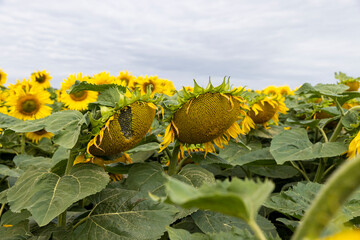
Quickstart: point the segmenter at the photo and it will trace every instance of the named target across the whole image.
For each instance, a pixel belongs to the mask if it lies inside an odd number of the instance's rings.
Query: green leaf
[[[323,143],[319,142],[315,144],[312,144],[309,139],[307,133],[305,129],[294,129],[290,130],[284,131],[273,138],[271,142],[270,151],[273,156],[278,164],[282,164],[287,161],[304,160],[310,160],[318,158],[339,156],[347,151],[347,147],[344,143],[336,142],[331,142]]]
[[[268,181],[262,182],[256,182],[249,180],[242,180],[235,178],[230,182],[226,180],[222,182],[218,181],[212,184],[206,183],[197,189],[191,186],[173,178],[169,178],[169,181],[166,185],[168,196],[168,201],[178,205],[184,208],[196,208],[215,211],[228,215],[238,217],[246,221],[254,220],[261,205],[272,191],[274,187],[273,183]]]
[[[155,142],[151,142],[149,143],[143,144],[133,148],[132,149],[128,151],[128,153],[132,153],[146,151],[158,151],[159,149],[159,144]]]
[[[50,158],[40,157],[36,157],[24,154],[19,155],[15,156],[13,160],[17,167],[22,170],[26,170],[29,168],[34,167],[50,169],[53,165],[53,163],[51,159]]]
[[[15,177],[19,177],[23,172],[22,170],[15,168],[11,168],[5,165],[1,164],[0,165],[0,175]]]
[[[310,182],[305,184],[300,182],[297,185],[286,191],[280,193],[271,197],[265,202],[264,206],[275,210],[287,215],[300,219],[304,214],[306,210],[310,205],[313,200],[320,189],[321,185],[317,183]]]
[[[178,174],[174,176],[176,178],[181,181],[191,185],[192,186],[196,188],[200,187],[202,184],[207,183],[214,183],[215,181],[214,175],[210,172],[203,168],[197,165],[189,164],[182,168],[182,169]]]
[[[169,235],[170,240],[210,240],[210,239],[207,235],[200,233],[194,233],[192,234],[185,230],[181,229],[177,229],[169,227],[166,227],[166,229]]]
[[[32,231],[33,236],[28,240],[67,240],[72,239],[72,227],[71,225],[66,227],[59,227],[54,224],[49,224],[46,226],[41,228],[34,231]]]
[[[17,212],[23,209],[29,210],[32,214],[35,221],[41,226],[48,224],[51,220],[67,209],[71,204],[92,194],[98,192],[106,186],[109,180],[108,174],[104,171],[102,167],[90,164],[78,164],[73,167],[68,175],[62,177],[49,171],[48,169],[34,167],[29,169],[22,175],[19,178],[13,187],[9,189],[7,196],[12,211]]]
[[[291,166],[281,165],[271,165],[269,166],[247,166],[250,171],[258,175],[267,177],[272,178],[276,178],[285,179],[293,177],[299,174],[298,170]]]
[[[121,86],[117,85],[116,86],[112,86],[105,90],[101,92],[101,93],[98,97],[97,101],[93,103],[90,103],[90,105],[98,105],[110,107],[115,107],[116,103],[118,103],[120,100],[120,96],[125,92],[126,88],[123,87],[119,88]],[[103,85],[97,85],[100,86],[105,86]]]
[[[356,111],[351,110],[353,111],[348,111],[343,118],[342,122],[343,126],[349,130],[351,130],[358,127],[360,123],[359,120],[359,113]]]
[[[305,126],[309,126],[311,128],[316,128],[319,124],[320,120],[318,119],[303,120],[288,118],[287,117],[286,121],[288,124],[301,125],[307,127]]]
[[[10,211],[7,211],[2,215],[0,223],[1,226],[6,225],[15,225],[21,222],[27,220],[31,215],[29,211],[23,210],[19,213],[15,213],[9,210]]]
[[[14,226],[10,227],[6,227],[0,226],[0,232],[1,240],[25,240],[32,236],[29,230],[29,221],[27,220],[28,221],[23,221],[19,223]]]
[[[14,117],[12,117],[8,115],[1,113],[0,114],[0,128],[7,128],[13,126],[17,124],[19,124],[23,123],[23,121]]]
[[[49,116],[46,121],[46,130],[55,134],[53,138],[54,143],[58,144],[63,147],[70,149],[74,147],[77,141],[80,134],[82,124],[86,123],[84,116],[80,112],[71,110],[66,110],[68,111],[63,111],[55,113]]]
[[[90,198],[94,205],[94,207],[88,216],[83,220],[87,220],[78,226],[74,232],[74,239],[81,240],[83,239],[90,240],[94,239],[99,240],[108,240],[135,239],[139,240],[144,239],[159,239],[165,231],[165,227],[172,223],[174,215],[178,211],[173,207],[168,205],[155,203],[153,200],[144,200],[136,191],[121,189],[106,189]]]
[[[297,91],[298,94],[314,94],[319,96],[322,95],[330,97],[342,97],[342,95],[341,94],[345,92],[349,87],[345,85],[341,84],[318,84],[313,87],[308,83],[304,83]]]
[[[240,219],[236,217],[228,216],[220,213],[209,211],[205,211],[199,210],[191,215],[195,222],[202,232],[209,234],[211,233],[230,232],[235,227],[241,229],[247,229],[251,232],[251,229],[247,223]],[[268,220],[262,216],[258,215],[255,220],[265,234],[276,234],[276,230],[274,225]]]
[[[78,92],[86,90],[93,91],[103,92],[104,91],[112,88],[116,88],[123,91],[124,92],[126,91],[126,87],[115,84],[100,84],[102,85],[87,83],[86,81],[80,82],[81,81],[76,81],[74,85],[69,88],[68,92],[69,94]]]

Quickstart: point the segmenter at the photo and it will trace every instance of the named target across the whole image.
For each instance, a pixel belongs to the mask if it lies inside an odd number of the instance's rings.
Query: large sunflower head
[[[245,108],[244,102],[240,95],[241,91],[236,90],[230,91],[229,81],[223,83],[217,87],[213,87],[211,83],[205,89],[200,87],[196,82],[193,92],[188,92],[185,88],[181,91],[178,100],[179,104],[171,107],[173,113],[163,139],[161,150],[165,149],[168,145],[176,139],[181,143],[181,148],[183,148],[183,144],[187,145],[192,144],[204,144],[205,152],[215,151],[213,143],[220,148],[223,148],[223,144],[227,144],[231,137],[236,139],[242,132],[237,122],[241,114],[245,114],[244,110]]]
[[[30,79],[31,84],[43,87],[44,88],[49,88],[51,86],[50,81],[53,78],[44,70],[40,71],[37,71],[31,74]]]
[[[284,102],[285,99],[279,95],[265,96],[267,95],[258,95],[250,104],[250,111],[248,111],[247,116],[243,119],[242,123],[242,127],[245,132],[249,132],[251,129],[256,127],[256,124],[260,124],[267,128],[271,119],[274,124],[278,125],[279,119],[279,113],[286,114],[288,110]]]
[[[74,74],[69,75],[61,85],[61,94],[59,95],[59,99],[65,106],[66,107],[72,110],[85,110],[88,108],[88,104],[96,101],[97,99],[98,93],[93,91],[89,91],[85,90],[74,93],[68,94],[67,91],[77,80],[81,82],[84,81],[88,81],[89,77],[81,75],[83,74],[81,73],[72,75]]]
[[[38,88],[31,85],[27,81],[23,81],[20,86],[13,87],[15,88],[9,91],[12,92],[7,99],[6,105],[9,106],[9,115],[24,120],[29,120],[43,118],[51,114],[52,108],[47,105],[54,103],[50,98],[50,93],[42,88]]]
[[[154,119],[157,108],[155,104],[159,99],[152,99],[149,94],[145,95],[141,95],[140,92],[135,92],[130,99],[124,96],[123,96],[114,108],[104,107],[101,108],[101,118],[95,119],[91,114],[92,132],[94,136],[87,145],[87,151],[90,155],[97,156],[108,156],[115,155],[128,150],[132,148],[139,143],[149,130]]]
[[[53,133],[49,132],[48,132],[44,129],[41,130],[33,132],[29,132],[24,135],[33,142],[35,143],[39,143],[41,139],[46,138],[51,139],[54,135]]]
[[[7,79],[7,75],[1,68],[0,71],[0,86],[4,85],[6,83]]]

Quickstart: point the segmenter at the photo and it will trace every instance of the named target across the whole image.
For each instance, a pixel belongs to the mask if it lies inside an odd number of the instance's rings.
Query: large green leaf
[[[85,81],[81,82],[77,80],[73,86],[69,88],[68,93],[74,93],[86,90],[102,92],[109,89],[114,88],[116,88],[124,92],[126,91],[126,87],[114,84],[100,84],[102,85],[88,83]]]
[[[242,220],[236,217],[228,216],[220,213],[209,211],[205,211],[199,210],[191,215],[196,225],[200,228],[202,232],[207,233],[212,233],[229,232],[235,227],[241,229],[248,229],[250,232],[251,230],[250,226]],[[263,232],[267,234],[272,233],[270,234],[276,235],[276,230],[274,225],[268,220],[259,215],[255,218],[257,223],[263,231]]]
[[[12,117],[8,115],[1,113],[0,114],[0,128],[7,128],[13,126],[17,124],[21,124],[23,121],[14,117]]]
[[[107,87],[107,89],[102,89],[100,94],[96,102],[90,104],[92,105],[96,105],[98,104],[102,106],[115,107],[116,103],[118,103],[120,100],[120,96],[125,92],[126,88],[122,86],[116,85],[115,86],[111,85],[106,85],[108,86],[102,85],[96,85],[99,87]]]
[[[0,232],[1,240],[24,240],[29,239],[30,236],[31,238],[31,234],[29,230],[29,221],[27,220],[19,223],[14,226],[10,227],[6,227],[0,226]]]
[[[344,143],[338,142],[331,142],[323,143],[319,142],[315,144],[312,144],[309,139],[306,130],[301,128],[284,131],[275,137],[271,140],[270,152],[273,156],[278,164],[282,164],[287,161],[304,160],[309,160],[318,158],[327,157],[339,156],[347,151],[347,147]]]
[[[168,201],[185,208],[197,208],[206,210],[206,209],[222,213],[231,216],[238,217],[248,222],[249,220],[254,221],[258,211],[262,204],[274,188],[274,184],[268,181],[262,182],[257,182],[246,179],[242,180],[235,178],[230,181],[226,180],[222,182],[218,181],[214,183],[205,183],[199,188],[195,188],[192,186],[170,177],[166,185],[168,196]]]
[[[320,190],[322,186],[321,184],[311,182],[305,183],[300,182],[295,186],[294,186],[288,190],[273,196],[266,201],[264,205],[265,206],[297,219],[301,219],[304,214],[311,204]],[[344,205],[341,210],[336,216],[332,221],[342,223],[346,222],[356,217],[360,216],[360,191],[357,191]]]
[[[312,94],[318,95],[318,96],[322,95],[330,97],[342,97],[342,95],[341,94],[345,92],[349,87],[345,85],[341,84],[318,84],[314,86],[310,86],[312,85],[308,83],[304,83],[297,91],[297,93]]]
[[[0,165],[0,175],[7,176],[15,177],[19,177],[23,172],[21,169],[13,168],[11,168],[5,165],[1,164]]]
[[[50,158],[40,157],[36,157],[24,154],[19,155],[15,156],[13,160],[16,165],[19,169],[26,170],[29,168],[34,167],[50,169],[53,165],[53,163],[51,159]]]
[[[85,219],[85,222],[79,225],[74,232],[74,239],[81,240],[83,239],[90,240],[94,239],[99,240],[108,240],[135,239],[139,240],[144,239],[159,239],[165,231],[165,227],[172,223],[175,214],[178,210],[170,205],[156,203],[151,200],[145,200],[139,195],[137,191],[116,188],[114,189],[106,189],[90,198],[94,205],[93,209]]]
[[[55,113],[49,116],[46,121],[46,130],[55,134],[53,138],[54,143],[58,144],[63,147],[70,149],[74,147],[79,137],[82,125],[86,123],[85,117],[81,113],[77,111],[67,110],[68,111],[63,111]]]
[[[182,229],[178,229],[170,227],[166,227],[169,237],[170,240],[210,240],[210,237],[204,234],[200,233],[195,233],[191,234],[191,233],[187,231]]]
[[[1,226],[6,225],[15,225],[19,223],[28,219],[31,215],[27,210],[23,210],[19,213],[15,213],[9,210],[10,211],[7,211],[2,215],[0,223]]]
[[[7,197],[12,211],[17,212],[23,209],[26,209],[31,212],[35,221],[41,226],[48,224],[51,220],[67,209],[71,204],[90,195],[98,192],[106,186],[109,180],[108,174],[104,171],[102,167],[90,164],[78,164],[73,167],[68,175],[62,177],[43,168],[31,167],[21,176],[13,187],[8,190]]]

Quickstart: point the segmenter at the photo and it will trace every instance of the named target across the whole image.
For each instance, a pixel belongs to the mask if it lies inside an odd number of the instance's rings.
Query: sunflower
[[[158,99],[150,99],[150,94],[142,95],[138,92],[135,92],[130,99],[126,98],[122,98],[115,108],[103,108],[102,117],[96,120],[92,118],[92,131],[94,136],[87,145],[87,153],[93,156],[108,156],[115,155],[128,150],[132,148],[139,143],[149,130],[154,119],[157,107],[154,103]]]
[[[176,88],[174,86],[173,82],[168,80],[162,80],[160,83],[160,84],[162,88],[162,92],[160,93],[167,94],[165,95],[171,96],[175,94],[176,92]],[[191,92],[193,91],[188,91]]]
[[[274,96],[276,95],[270,96],[260,95],[250,106],[250,111],[248,111],[247,116],[244,117],[241,124],[243,129],[247,134],[251,129],[256,127],[256,124],[262,124],[266,128],[268,128],[269,122],[271,119],[277,126],[279,121],[278,117],[280,113],[286,114],[288,109],[284,103],[284,98],[279,96]]]
[[[142,81],[139,81],[138,86],[139,87],[142,94],[146,94],[148,90],[149,91],[150,91],[153,96],[156,93],[162,93],[163,87],[162,89],[161,80],[156,76],[149,76],[151,77],[146,76],[142,78]]]
[[[32,87],[28,81],[24,80],[21,85],[9,90],[14,92],[8,98],[6,104],[9,108],[9,115],[24,120],[31,120],[36,119],[43,118],[51,114],[52,108],[46,105],[54,103],[50,98],[50,93],[46,91],[42,88]]]
[[[30,83],[34,85],[40,86],[44,88],[48,88],[52,85],[50,85],[50,80],[53,78],[44,70],[42,71],[37,71],[31,74],[30,79]]]
[[[107,72],[100,72],[102,73],[95,74],[92,78],[87,81],[90,83],[99,85],[106,84],[112,84],[116,83],[116,78],[113,76],[109,76],[111,75]]]
[[[360,230],[354,229],[347,229],[340,232],[330,236],[324,237],[326,238],[322,238],[319,240],[356,240],[360,239]]]
[[[178,97],[179,104],[172,107],[172,116],[167,127],[161,144],[160,151],[164,150],[168,145],[176,139],[180,142],[180,147],[182,154],[184,151],[184,147],[193,144],[203,144],[205,149],[205,157],[208,151],[215,152],[214,144],[220,148],[227,144],[230,138],[236,138],[243,133],[236,121],[240,118],[240,114],[245,114],[243,100],[240,96],[240,92],[234,91],[229,91],[230,87],[228,82],[226,83],[224,78],[224,82],[219,87],[213,87],[211,82],[206,89],[202,88],[195,82],[194,93],[187,92],[184,88],[181,92],[183,95]]]
[[[267,87],[261,91],[263,94],[268,95],[278,95],[279,93],[277,87],[273,86],[269,86]]]
[[[121,71],[117,77],[118,81],[119,81],[119,85],[124,85],[131,89],[133,89],[134,85],[133,81],[137,78],[129,72],[127,71],[122,71],[122,73]]]
[[[284,86],[282,86],[278,88],[279,95],[280,94],[283,96],[287,96],[294,95],[294,92],[290,90],[292,89],[288,88],[290,87],[286,85]]]
[[[24,135],[33,142],[35,143],[39,143],[41,139],[46,138],[51,139],[54,135],[53,133],[49,132],[48,132],[44,129],[41,130],[33,132],[29,132]]]
[[[80,74],[73,75],[73,74],[69,75],[65,81],[61,84],[61,94],[59,94],[59,100],[67,107],[72,110],[79,110],[79,111],[88,109],[87,108],[89,103],[95,102],[97,99],[98,93],[93,91],[89,91],[85,90],[74,93],[69,94],[66,92],[77,80],[82,82],[83,81],[87,81],[90,79],[86,76],[83,76],[82,73],[78,73]]]
[[[6,83],[7,79],[7,75],[1,68],[0,71],[0,86],[1,86]]]
[[[356,138],[353,138],[349,145],[348,150],[347,156],[348,158],[352,158],[359,154],[360,150],[360,130],[355,137]]]

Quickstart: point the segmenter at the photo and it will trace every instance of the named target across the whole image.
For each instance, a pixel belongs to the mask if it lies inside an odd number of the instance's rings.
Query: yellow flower
[[[133,89],[134,85],[134,80],[137,78],[131,74],[131,73],[127,71],[123,71],[119,73],[119,76],[117,76],[118,81],[120,81],[119,85],[124,85],[131,89]]]
[[[284,98],[277,96],[267,97],[269,96],[264,96],[256,102],[251,105],[250,110],[247,114],[248,117],[244,119],[242,123],[243,129],[246,133],[252,128],[255,128],[256,124],[262,124],[266,128],[268,128],[269,122],[271,119],[277,126],[279,121],[278,117],[280,113],[285,114],[288,110],[284,103]]]
[[[0,71],[0,86],[1,86],[6,83],[7,79],[7,75],[1,68]]]
[[[162,93],[162,91],[161,80],[156,76],[149,76],[151,77],[145,76],[138,84],[139,87],[142,94],[146,94],[148,90],[149,91],[153,94],[150,95],[154,95],[156,93]]]
[[[23,81],[20,86],[14,87],[13,92],[8,98],[6,104],[9,108],[9,115],[24,120],[31,120],[36,119],[43,118],[51,114],[52,108],[46,105],[54,103],[50,98],[50,93],[46,91],[42,88],[32,87],[28,81]]]
[[[30,78],[30,82],[33,86],[34,85],[40,86],[44,88],[48,88],[52,85],[50,85],[50,80],[53,78],[44,70],[42,71],[38,71],[31,74]]]
[[[282,94],[280,95],[285,96],[294,95],[294,92],[290,90],[292,89],[288,88],[290,87],[286,85],[285,86],[279,87],[278,90],[279,94]]]
[[[183,88],[188,92],[193,92],[193,88],[191,86],[187,86]]]
[[[350,143],[348,148],[348,152],[347,154],[348,158],[352,158],[359,154],[360,150],[360,130],[355,137]]]
[[[210,83],[208,88],[204,89],[196,85],[194,89],[194,93],[183,91],[184,96],[189,96],[179,100],[184,103],[179,105],[173,115],[170,123],[166,129],[161,146],[160,151],[164,150],[171,142],[175,141],[175,138],[179,140],[181,152],[185,152],[183,145],[187,146],[193,144],[204,144],[205,152],[205,157],[208,152],[216,152],[212,143],[222,149],[224,144],[227,145],[231,137],[235,139],[243,132],[236,121],[240,118],[240,114],[246,114],[243,110],[243,102],[240,97],[233,95],[235,92],[228,91],[229,85],[224,83],[215,89]]]
[[[176,90],[172,81],[164,80],[163,79],[160,83],[162,89],[161,93],[165,94],[169,96],[171,96],[175,94],[176,92]],[[191,92],[193,91],[189,91],[187,92]]]
[[[87,81],[90,83],[99,85],[106,84],[115,84],[116,80],[117,79],[113,76],[109,76],[111,75],[107,72],[102,72],[95,75],[93,75],[95,76]]]
[[[277,95],[279,94],[278,89],[274,86],[270,86],[266,87],[266,88],[262,90],[262,94],[263,93],[267,95]]]
[[[51,139],[54,135],[53,133],[49,132],[48,132],[44,129],[41,130],[33,132],[29,132],[25,134],[26,137],[31,140],[35,143],[39,143],[41,139],[46,138]]]
[[[322,240],[359,240],[360,238],[360,232],[359,230],[349,229],[341,232],[327,237],[319,239]]]
[[[67,107],[72,110],[85,110],[88,108],[88,104],[96,101],[97,99],[98,93],[93,91],[88,91],[86,90],[70,94],[69,94],[65,91],[67,90],[74,84],[76,80],[81,81],[87,81],[90,79],[86,76],[84,76],[80,73],[75,75],[72,74],[68,76],[62,84],[61,87],[61,93],[59,96],[59,100]]]

